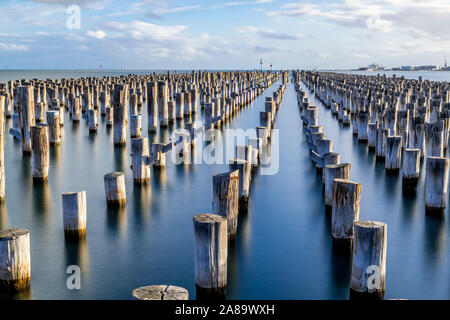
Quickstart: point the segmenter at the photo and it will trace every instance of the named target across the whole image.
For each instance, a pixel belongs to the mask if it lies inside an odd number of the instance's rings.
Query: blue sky
[[[217,69],[258,68],[261,57],[266,68],[271,62],[275,68],[352,68],[367,65],[374,62],[387,66],[430,64],[443,65],[444,55],[450,56],[450,0],[318,0],[306,1],[254,0],[195,1],[187,0],[136,0],[130,1],[102,0],[4,0],[0,2],[0,68],[48,68],[69,69],[98,68],[100,64],[107,69],[181,69],[202,68]],[[80,29],[68,29],[67,22],[72,16],[66,11],[72,4],[80,7]]]

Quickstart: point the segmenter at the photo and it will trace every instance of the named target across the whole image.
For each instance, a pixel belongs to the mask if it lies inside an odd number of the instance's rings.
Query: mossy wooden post
[[[20,228],[1,230],[0,233],[0,291],[8,293],[17,292],[25,289],[29,287],[31,276],[30,240],[28,230]]]
[[[96,132],[98,127],[98,123],[97,110],[95,109],[92,109],[88,110],[88,123],[89,131],[92,132]]]
[[[194,260],[195,278],[196,286],[202,289],[206,289],[214,296],[223,296],[227,285],[227,267],[228,245],[228,231],[226,218],[215,214],[198,214],[193,217],[194,235]]]
[[[189,300],[189,296],[188,291],[184,288],[176,286],[170,285],[153,285],[149,286],[146,286],[135,289],[132,291],[132,295],[135,299],[140,300],[161,300],[165,301],[178,300]]]
[[[248,161],[240,159],[231,159],[229,166],[230,171],[239,170],[239,195],[240,201],[244,203],[248,202],[250,183],[250,177],[251,169],[250,164]]]
[[[159,123],[161,127],[165,127],[168,126],[168,85],[167,81],[159,81],[158,84],[158,105]]]
[[[350,295],[352,299],[360,298],[371,299],[383,299],[385,290],[386,257],[387,245],[387,226],[385,223],[373,221],[358,221],[354,223],[354,235],[353,258],[350,288]]]
[[[165,168],[166,162],[166,155],[163,151],[164,148],[164,144],[160,143],[153,143],[151,149],[151,157],[154,161],[153,162],[153,166],[156,168]]]
[[[436,213],[443,212],[446,207],[447,199],[448,181],[449,161],[447,158],[439,157],[427,157],[426,162],[425,194],[425,208],[428,213]]]
[[[148,159],[149,155],[149,149],[148,138],[134,138],[131,140],[132,162],[133,182],[137,184],[144,184],[149,182],[151,177],[151,173],[150,166],[146,163],[146,159]]]
[[[5,188],[6,184],[5,169],[5,159],[4,154],[6,137],[5,136],[5,120],[4,109],[0,109],[0,202],[3,202],[5,198]]]
[[[66,192],[62,194],[62,201],[63,225],[65,237],[69,239],[75,239],[84,238],[86,233],[86,216],[87,212],[86,191],[81,191],[79,192]]]
[[[113,119],[113,141],[115,145],[122,145],[126,144],[127,123],[128,99],[128,95],[129,89],[128,85],[120,85],[114,90]]]
[[[333,193],[333,181],[337,178],[349,180],[350,178],[350,173],[351,163],[343,163],[341,164],[329,165],[325,166],[325,197],[324,199],[325,205],[328,209],[332,209]]]
[[[59,145],[61,141],[60,136],[61,138],[61,129],[60,122],[59,111],[47,111],[46,115],[47,115],[48,132],[50,144],[55,145]]]
[[[420,173],[420,153],[421,153],[420,149],[405,149],[404,154],[402,176],[402,182],[404,190],[409,191],[415,190],[419,179]]]
[[[48,178],[49,164],[50,160],[49,155],[49,133],[48,126],[44,124],[40,124],[31,127],[32,156],[32,176],[33,180],[38,182],[42,181],[46,181]]]
[[[227,218],[228,231],[228,235],[231,240],[235,237],[237,230],[239,207],[239,170],[235,171],[219,174],[213,176],[213,191],[212,212],[221,216]]]
[[[148,96],[147,100],[148,122],[148,131],[149,133],[153,133],[157,131],[158,121],[158,87],[156,82],[148,82],[147,84]]]
[[[108,206],[124,206],[126,203],[126,197],[125,180],[124,173],[120,172],[113,172],[105,175],[104,177],[105,195]]]
[[[399,173],[401,166],[402,144],[402,136],[390,136],[386,138],[385,162],[385,168],[387,172],[391,174],[395,174]]]
[[[351,241],[353,238],[353,225],[359,218],[360,202],[362,185],[353,181],[338,178],[333,180],[332,221],[331,223],[332,227],[332,236],[335,241]]]
[[[19,119],[21,135],[21,144],[23,153],[31,153],[31,145],[30,128],[35,125],[34,106],[34,90],[32,86],[22,86],[17,88],[18,92],[19,114]]]
[[[142,116],[139,114],[134,114],[130,116],[130,134],[131,138],[140,138],[142,134],[142,126],[141,122]]]

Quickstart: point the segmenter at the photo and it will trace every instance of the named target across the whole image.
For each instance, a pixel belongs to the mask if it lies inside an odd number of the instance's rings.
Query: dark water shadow
[[[427,261],[431,265],[429,266],[434,266],[438,261],[443,252],[443,250],[446,246],[445,215],[440,215],[426,214],[425,219],[425,241],[426,253],[428,257]]]

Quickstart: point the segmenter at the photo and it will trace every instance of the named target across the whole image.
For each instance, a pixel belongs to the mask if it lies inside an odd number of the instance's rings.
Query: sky
[[[206,0],[200,1],[178,0],[0,0],[0,69],[98,69],[100,65],[107,69],[257,69],[262,58],[264,70],[272,64],[274,69],[311,68],[357,68],[374,62],[388,67],[431,64],[440,66],[444,65],[444,56],[450,57],[450,0],[312,0],[308,1],[256,0]]]

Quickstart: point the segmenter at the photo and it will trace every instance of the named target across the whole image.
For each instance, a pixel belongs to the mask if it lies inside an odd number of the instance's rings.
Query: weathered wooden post
[[[80,98],[74,98],[72,101],[71,117],[73,122],[78,122],[80,121],[81,111]]]
[[[351,164],[349,163],[341,163],[343,164],[327,165],[325,168],[325,205],[328,209],[332,209],[333,195],[333,181],[337,178],[349,180],[350,176],[350,172]]]
[[[248,201],[250,184],[250,177],[251,169],[250,164],[248,161],[240,159],[231,159],[229,166],[230,171],[239,170],[239,197],[241,202],[245,203]]]
[[[46,181],[48,178],[49,164],[50,160],[49,155],[49,133],[48,126],[44,124],[40,124],[31,127],[32,158],[32,177],[34,181]]]
[[[385,223],[373,221],[358,221],[354,223],[354,236],[353,259],[350,288],[350,297],[354,299],[358,298],[383,299],[385,291],[386,257],[387,243],[387,226]]]
[[[66,192],[62,194],[63,223],[64,231],[66,238],[72,239],[84,238],[86,233],[86,216],[87,212],[86,205],[86,191],[82,191],[80,192]]]
[[[151,157],[154,161],[153,162],[153,166],[156,168],[164,168],[166,164],[166,155],[163,151],[164,147],[164,144],[160,143],[154,143],[152,144],[151,153]]]
[[[358,137],[358,141],[367,141],[368,139],[368,130],[369,114],[366,112],[359,112],[358,117],[358,133],[357,131]]]
[[[49,140],[50,144],[58,145],[61,141],[60,136],[61,138],[61,131],[60,124],[59,111],[55,111],[51,110],[53,111],[47,111],[47,120],[49,136]]]
[[[133,179],[134,183],[141,184],[148,183],[151,177],[151,173],[150,166],[148,165],[146,160],[149,158],[149,151],[148,138],[135,138],[131,140],[132,161],[132,165]]]
[[[176,111],[176,119],[183,119],[184,115],[184,94],[183,92],[179,92],[175,94],[175,98],[176,106],[175,105]]]
[[[399,173],[401,165],[402,145],[402,136],[390,136],[386,138],[385,162],[385,168],[388,173],[394,174]]]
[[[5,188],[6,184],[5,169],[5,162],[4,153],[6,137],[5,136],[5,120],[4,109],[0,109],[0,202],[3,202],[5,198]]]
[[[131,138],[140,138],[142,133],[142,126],[141,122],[142,116],[139,114],[134,114],[130,116],[130,134]]]
[[[323,169],[328,165],[333,165],[340,164],[340,154],[335,152],[330,152],[323,155],[323,165],[322,169]],[[322,178],[323,188],[325,184],[325,170],[322,170]]]
[[[419,179],[420,171],[420,153],[421,153],[420,149],[405,149],[404,152],[402,179],[403,189],[406,191],[413,191],[416,187]]]
[[[192,113],[196,113],[198,108],[198,90],[196,89],[191,89],[190,93],[191,95],[191,111]]]
[[[213,214],[198,214],[193,217],[194,233],[194,256],[195,280],[197,287],[208,290],[214,296],[225,296],[227,281],[227,271],[228,239],[227,218]]]
[[[176,109],[175,102],[174,100],[170,100],[169,102],[168,100],[168,121],[171,123],[173,123],[176,117]]]
[[[110,206],[124,206],[126,203],[126,197],[125,180],[124,173],[120,172],[113,172],[105,175],[104,178],[105,193],[107,204]]]
[[[0,290],[3,292],[15,292],[26,289],[29,285],[31,276],[30,240],[28,230],[20,228],[1,230],[0,233]]]
[[[109,105],[108,96],[106,91],[101,91],[100,94],[100,109],[101,115],[106,115],[106,108],[110,106]]]
[[[114,118],[113,114],[114,110],[113,107],[107,107],[106,110],[106,126],[109,127],[113,126],[114,122]]]
[[[97,110],[95,109],[92,109],[88,110],[88,121],[89,131],[92,132],[96,132],[98,127],[98,123]]]
[[[41,102],[36,102],[35,105],[35,122],[43,122],[44,118],[44,104]]]
[[[127,121],[128,99],[128,91],[129,93],[128,85],[119,85],[114,92],[113,115],[113,141],[115,145],[122,145],[126,144]]]
[[[191,107],[191,93],[189,92],[184,92],[184,116],[190,116],[192,112]]]
[[[167,81],[159,81],[158,84],[158,104],[159,122],[160,126],[164,127],[168,125],[168,86]]]
[[[431,213],[438,213],[443,212],[446,207],[447,200],[448,180],[449,161],[447,158],[439,157],[427,157],[426,162],[426,169],[425,192],[425,206],[426,212]]]
[[[184,288],[176,286],[170,285],[154,285],[150,286],[146,286],[135,289],[132,291],[132,295],[135,299],[140,300],[162,300],[166,301],[171,300],[189,300],[189,296],[188,291]]]
[[[316,142],[316,143],[318,154],[323,160],[324,155],[333,151],[333,141],[329,139],[318,139]]]
[[[333,182],[332,221],[332,236],[334,240],[341,241],[351,241],[353,238],[353,225],[359,218],[360,202],[362,185],[354,181],[336,178]]]
[[[21,141],[22,149],[23,153],[31,153],[31,145],[30,128],[35,125],[34,106],[34,90],[32,86],[22,86],[17,88],[18,92],[19,114],[19,119],[21,135]]]
[[[149,82],[147,83],[148,93],[147,103],[148,113],[148,133],[152,133],[157,131],[158,119],[158,87],[156,82]]]
[[[389,135],[389,130],[390,129],[386,128],[379,127],[377,131],[377,137],[376,154],[376,158],[381,159],[385,158],[386,150],[386,140]]]
[[[368,126],[368,146],[369,150],[375,150],[377,145],[377,139],[378,123],[376,122],[374,123],[369,123]]]
[[[426,140],[425,144],[426,148],[426,152],[425,156],[444,157],[444,147],[443,143],[444,139],[444,135],[443,128],[436,124],[425,124],[425,136]]]
[[[213,176],[213,191],[212,212],[221,216],[227,218],[228,231],[228,235],[231,240],[235,237],[237,230],[239,207],[239,170],[235,171],[219,174]]]
[[[137,94],[133,93],[129,95],[129,105],[130,115],[137,114],[138,110],[138,105]]]

